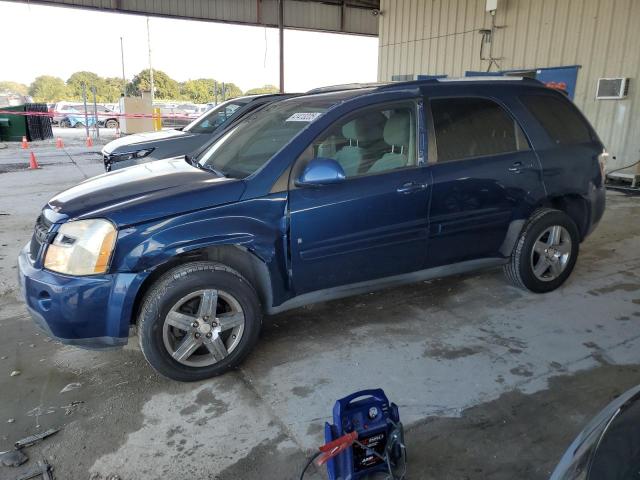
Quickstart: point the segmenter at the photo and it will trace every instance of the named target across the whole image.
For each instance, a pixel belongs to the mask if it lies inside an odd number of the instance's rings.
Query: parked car
[[[85,117],[84,111],[75,111],[68,108],[65,115],[60,122],[60,126],[64,128],[84,128],[86,123],[89,127],[93,127],[96,123],[96,119],[93,115],[89,115]]]
[[[58,102],[49,112],[53,114],[52,119],[52,123],[61,127],[72,128],[83,128],[85,123],[85,109],[84,104],[80,103]],[[117,113],[102,105],[98,104],[95,109],[93,104],[87,106],[86,110],[88,114],[86,119],[90,127],[96,123],[94,111],[98,111],[98,120],[97,122],[100,127],[115,128],[119,128],[119,121]]]
[[[109,108],[103,105],[96,105],[98,114],[98,122],[101,127],[115,129],[119,127],[119,118],[117,113]],[[88,111],[91,116],[94,112],[94,108],[93,104],[88,106]]]
[[[58,102],[48,109],[52,117],[52,124],[65,127],[69,127],[73,125],[66,124],[63,120],[67,115],[71,114],[75,114],[79,113],[79,108],[82,106],[76,102],[68,102],[64,101],[62,102]]]
[[[631,480],[638,479],[640,475],[640,428],[640,386],[635,386],[616,398],[594,417],[570,445],[552,474],[550,480]]]
[[[195,158],[161,160],[95,177],[53,197],[42,210],[31,241],[19,255],[19,276],[26,302],[37,324],[63,343],[95,348],[126,345],[130,326],[136,325],[143,355],[158,372],[175,380],[192,381],[220,374],[240,363],[258,340],[262,315],[405,283],[501,265],[511,283],[537,293],[550,292],[563,284],[573,270],[580,244],[601,219],[605,204],[602,163],[605,157],[603,145],[581,112],[563,95],[533,80],[508,78],[459,81],[429,80],[301,96],[274,102],[228,128]]]
[[[223,103],[205,113],[182,129],[166,130],[129,135],[112,141],[105,146],[102,151],[105,170],[109,171],[155,160],[170,158],[187,154],[194,152],[211,140],[211,138],[225,126],[238,120],[244,116],[262,106],[272,102],[291,97],[293,95],[261,95],[236,98]]]

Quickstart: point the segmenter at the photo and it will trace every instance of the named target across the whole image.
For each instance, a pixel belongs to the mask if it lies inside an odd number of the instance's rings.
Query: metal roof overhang
[[[97,10],[142,15],[186,19],[278,28],[278,0],[9,0],[15,2]],[[378,36],[378,16],[381,0],[283,0],[284,28],[373,36]]]

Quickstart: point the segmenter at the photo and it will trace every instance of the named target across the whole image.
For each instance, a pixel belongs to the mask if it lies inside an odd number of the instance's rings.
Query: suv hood
[[[177,139],[186,139],[201,135],[199,134],[176,130],[163,130],[156,132],[148,132],[129,135],[113,140],[104,146],[103,151],[105,154],[120,153],[127,153],[133,150],[138,150],[151,147],[155,147],[167,141],[174,141]]]
[[[134,166],[94,177],[58,194],[49,201],[48,208],[53,210],[55,221],[86,218],[108,218],[119,227],[145,222],[182,213],[238,201],[246,187],[242,180],[218,177],[212,172],[201,170],[182,159],[168,159]]]

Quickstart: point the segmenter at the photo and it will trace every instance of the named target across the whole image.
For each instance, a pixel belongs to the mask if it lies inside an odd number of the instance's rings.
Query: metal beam
[[[279,59],[280,93],[284,93],[284,0],[278,0],[278,17],[279,39]]]
[[[278,21],[278,0],[157,0],[149,1],[127,0],[9,0],[14,2],[122,13],[147,16],[198,20],[234,24],[279,28]],[[372,13],[380,8],[380,0],[313,0],[285,0],[284,5],[284,29],[331,32],[370,36],[377,36],[379,18]]]

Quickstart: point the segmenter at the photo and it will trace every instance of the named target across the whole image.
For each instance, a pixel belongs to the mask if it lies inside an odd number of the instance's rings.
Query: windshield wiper
[[[207,170],[221,177],[226,177],[225,173],[208,164],[199,164],[198,162],[197,167],[203,169],[203,170]]]
[[[221,177],[226,177],[225,173],[219,170],[214,167],[207,164],[200,164],[196,158],[197,157],[188,154],[184,156],[186,161],[193,166],[200,169],[209,171]]]

